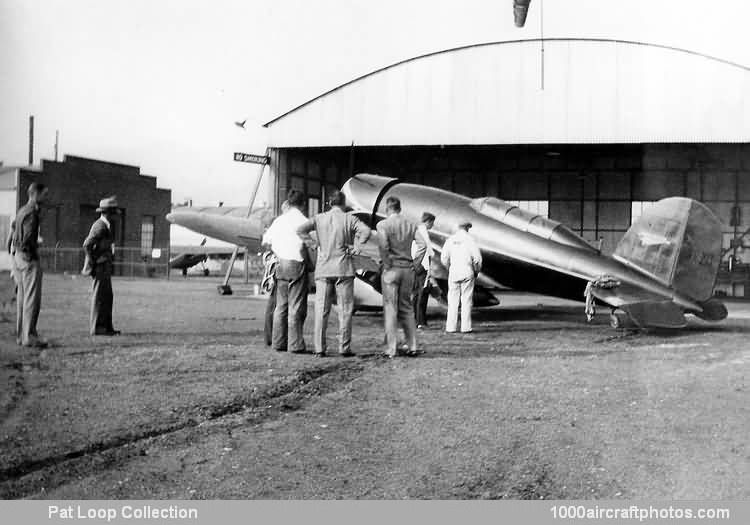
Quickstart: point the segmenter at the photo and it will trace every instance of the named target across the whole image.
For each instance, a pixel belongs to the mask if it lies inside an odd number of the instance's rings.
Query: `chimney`
[[[29,118],[29,153],[28,162],[29,166],[34,165],[34,117],[32,114]]]

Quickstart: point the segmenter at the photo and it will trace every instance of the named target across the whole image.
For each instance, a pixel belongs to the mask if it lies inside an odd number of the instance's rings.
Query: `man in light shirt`
[[[413,296],[413,306],[416,320],[417,328],[427,328],[426,315],[426,311],[430,288],[430,275],[431,259],[434,253],[431,244],[428,231],[433,227],[436,219],[433,214],[425,211],[422,215],[421,222],[417,228],[417,233],[422,239],[425,244],[426,248],[422,263],[415,268],[415,278]],[[412,257],[416,257],[419,247],[415,240],[412,244]]]
[[[398,328],[399,324],[403,326],[406,339],[406,354],[413,356],[418,355],[414,314],[412,310],[412,297],[415,268],[421,266],[426,247],[423,237],[417,233],[417,225],[405,218],[401,213],[401,203],[397,197],[389,196],[386,200],[386,212],[389,216],[377,224],[378,240],[383,267],[382,278],[382,287],[386,344],[385,357],[394,358],[397,354]],[[412,256],[412,242],[417,244],[416,256]]]
[[[354,302],[353,283],[355,275],[353,256],[360,246],[367,242],[371,234],[370,228],[355,216],[346,212],[346,199],[343,193],[337,190],[329,195],[330,210],[316,215],[302,225],[297,231],[302,236],[316,230],[318,243],[317,260],[315,268],[316,294],[315,313],[315,357],[325,357],[327,351],[326,332],[333,296],[335,294],[339,312],[339,355],[346,357],[355,355],[351,348],[351,333]]]
[[[306,353],[306,348],[303,336],[303,327],[307,306],[308,282],[303,249],[305,249],[302,238],[297,234],[297,229],[308,221],[301,210],[305,203],[305,196],[298,190],[291,189],[286,197],[290,208],[284,213],[276,218],[263,236],[263,244],[269,245],[278,259],[276,270],[276,306],[274,311],[272,335],[272,348],[277,351],[289,351],[295,353]]]
[[[472,332],[471,317],[471,312],[473,305],[473,295],[475,279],[481,269],[482,261],[481,252],[468,231],[473,225],[469,222],[463,222],[458,225],[458,230],[450,237],[445,242],[441,256],[441,263],[449,269],[448,282],[448,309],[446,327],[446,332],[453,333],[457,330],[458,313],[459,301],[461,308],[461,332],[466,333]]]

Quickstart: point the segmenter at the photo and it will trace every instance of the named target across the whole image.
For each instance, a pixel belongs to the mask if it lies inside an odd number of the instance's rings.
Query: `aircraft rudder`
[[[653,277],[682,294],[699,303],[710,299],[718,272],[721,256],[722,226],[715,214],[705,205],[692,199],[681,197],[674,197],[658,201],[635,222],[625,234],[615,250],[615,257],[629,265]]]

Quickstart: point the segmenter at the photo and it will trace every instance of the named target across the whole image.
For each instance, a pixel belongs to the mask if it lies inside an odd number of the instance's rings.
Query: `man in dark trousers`
[[[304,252],[306,248],[296,230],[308,221],[301,210],[306,202],[305,196],[299,190],[293,189],[288,192],[287,202],[289,207],[287,211],[275,219],[263,236],[263,243],[269,245],[278,260],[275,272],[276,282],[275,293],[276,301],[273,319],[272,338],[272,348],[277,351],[289,351],[293,353],[303,353],[307,351],[303,336],[303,327],[307,305],[308,282]]]
[[[422,235],[417,232],[417,226],[401,215],[400,199],[391,196],[386,199],[386,208],[387,218],[378,223],[377,228],[380,251],[383,266],[382,279],[382,290],[384,310],[384,320],[387,346],[385,356],[389,358],[395,357],[397,353],[398,325],[402,324],[406,337],[407,355],[417,355],[416,328],[412,302],[415,269],[422,264],[426,249],[426,244]],[[412,242],[417,244],[416,256],[412,258]]]
[[[47,198],[47,187],[43,184],[34,182],[29,185],[28,192],[28,202],[18,210],[15,220],[15,226],[11,246],[13,257],[14,272],[17,288],[17,316],[16,337],[17,343],[26,347],[45,348],[47,343],[39,339],[36,327],[41,304],[42,284],[42,271],[38,249],[38,244],[40,220],[40,208]]]
[[[413,304],[417,327],[421,329],[427,327],[426,315],[427,305],[430,293],[431,285],[430,280],[431,260],[433,253],[428,231],[433,228],[436,218],[431,212],[424,212],[421,218],[421,222],[417,227],[417,235],[421,235],[426,247],[425,253],[421,264],[416,266],[415,271],[415,278],[413,298]],[[412,256],[416,257],[420,247],[415,241],[412,246]]]
[[[264,315],[264,339],[266,346],[272,346],[273,319],[276,306],[276,293],[277,287],[275,271],[278,261],[276,255],[272,252],[270,247],[271,243],[265,232],[261,242],[262,246],[268,250],[263,256],[264,265],[268,265],[266,270],[271,275],[264,275],[264,291],[266,290],[265,285],[266,278],[270,279],[270,290],[268,290],[268,298]],[[289,203],[286,199],[280,206],[282,215],[288,211],[289,207]]]
[[[112,229],[112,221],[118,212],[118,205],[115,196],[101,199],[99,206],[96,211],[101,213],[100,218],[95,221],[83,245],[86,255],[86,262],[82,273],[92,275],[93,281],[90,326],[91,335],[115,336],[121,332],[114,329],[112,319],[113,292],[111,278],[113,271],[114,252],[113,254],[114,235]]]
[[[316,215],[297,229],[297,233],[301,235],[309,234],[313,230],[317,231],[318,249],[315,271],[316,293],[314,340],[316,357],[326,356],[326,331],[333,295],[335,291],[339,312],[339,354],[346,357],[355,355],[351,349],[351,333],[353,309],[354,305],[353,284],[355,274],[352,256],[356,250],[355,241],[361,245],[367,241],[371,233],[371,229],[356,217],[345,212],[346,200],[344,193],[336,190],[331,193],[328,200],[331,207],[329,211]]]

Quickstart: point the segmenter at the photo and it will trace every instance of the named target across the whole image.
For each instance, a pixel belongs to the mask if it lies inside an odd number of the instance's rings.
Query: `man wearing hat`
[[[468,231],[472,226],[471,222],[465,221],[459,224],[456,232],[446,240],[441,257],[442,264],[448,268],[448,307],[446,327],[446,332],[454,333],[457,329],[459,301],[461,306],[461,332],[466,333],[472,332],[471,319],[471,312],[473,305],[473,293],[475,280],[481,268],[482,262],[481,252]]]
[[[117,335],[121,332],[113,328],[112,317],[113,294],[111,279],[114,255],[113,251],[114,235],[112,229],[112,221],[118,212],[118,205],[115,196],[102,199],[96,211],[101,213],[100,218],[95,221],[83,245],[86,255],[86,260],[82,273],[92,276],[93,280],[90,326],[90,335],[101,335],[110,336]]]

